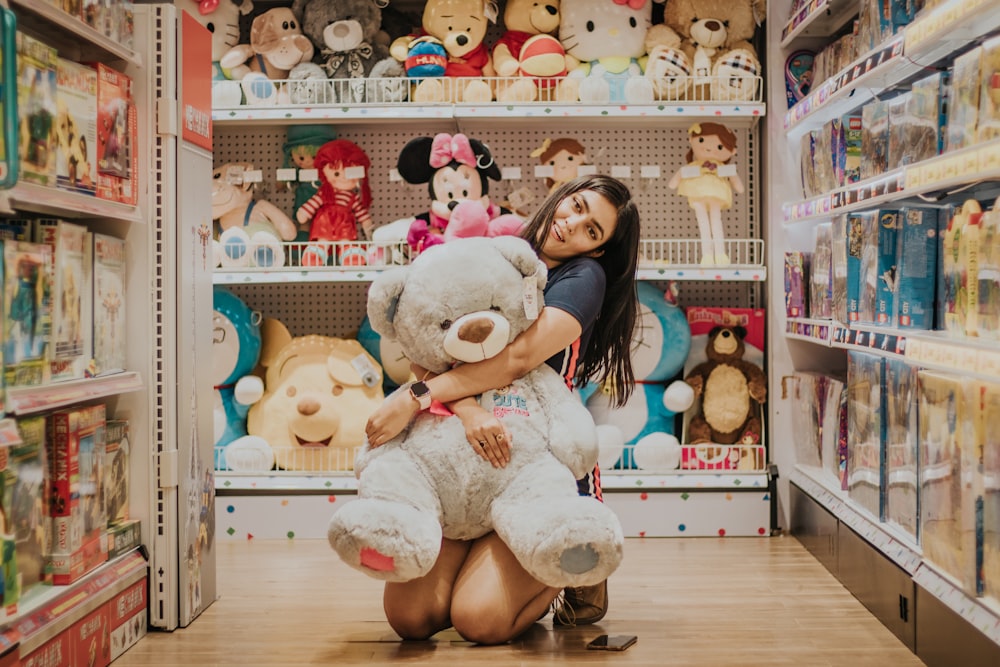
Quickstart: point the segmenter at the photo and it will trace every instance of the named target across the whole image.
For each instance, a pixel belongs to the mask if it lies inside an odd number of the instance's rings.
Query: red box
[[[50,554],[72,555],[80,551],[83,546],[102,536],[107,522],[101,489],[104,477],[103,470],[105,451],[105,407],[101,405],[55,411],[49,416],[46,430],[50,477],[50,499],[49,514],[52,518],[52,532]]]
[[[21,660],[22,667],[73,667],[69,638],[69,632],[62,632]]]
[[[107,604],[110,622],[110,645],[111,649],[110,658],[113,661],[142,638],[146,634],[148,621],[147,616],[147,579],[143,578],[113,598]]]
[[[55,585],[67,585],[76,581],[86,574],[107,561],[108,554],[106,537],[103,532],[96,537],[84,543],[82,547],[71,553],[53,553],[46,556],[45,568],[47,583]]]
[[[106,667],[111,663],[110,650],[110,608],[106,605],[100,607],[73,625],[70,630],[70,647],[72,662],[76,667]]]
[[[102,63],[94,63],[97,74],[97,197],[134,206],[137,202],[137,111],[132,99],[132,82],[130,77]]]

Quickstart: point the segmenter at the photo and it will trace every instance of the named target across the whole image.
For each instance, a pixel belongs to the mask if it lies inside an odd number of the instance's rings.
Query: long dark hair
[[[563,184],[547,197],[529,222],[522,235],[537,252],[548,235],[558,206],[567,197],[584,190],[590,190],[604,197],[617,209],[617,222],[614,233],[598,250],[604,251],[595,258],[606,274],[606,289],[602,305],[586,349],[582,351],[575,378],[575,385],[580,386],[589,381],[607,382],[613,404],[622,407],[632,391],[634,382],[630,351],[638,310],[636,279],[640,233],[640,223],[638,210],[629,190],[621,181],[605,175],[584,175]]]

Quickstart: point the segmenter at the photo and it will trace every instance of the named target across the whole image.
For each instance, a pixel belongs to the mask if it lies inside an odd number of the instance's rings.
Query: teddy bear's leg
[[[525,77],[502,80],[498,83],[497,100],[502,102],[513,103],[534,101],[537,95],[538,89],[535,83],[531,78]]]
[[[249,264],[251,253],[251,243],[249,237],[242,227],[231,227],[223,232],[219,238],[219,244],[222,250],[221,257],[221,265],[225,267],[245,266]]]
[[[471,103],[479,103],[490,102],[493,98],[493,94],[492,90],[487,82],[483,80],[473,79],[468,82],[464,87],[458,87],[462,98],[456,101]]]
[[[699,415],[691,418],[688,427],[688,438],[690,443],[696,444],[712,442],[712,429],[704,418]]]
[[[369,462],[360,475],[358,499],[345,503],[333,516],[328,527],[328,540],[343,561],[374,578],[389,581],[407,581],[425,575],[435,563],[440,550],[442,531],[439,518],[440,512],[437,496],[424,475],[402,449],[386,450]]]
[[[566,468],[552,459],[535,462],[527,469],[493,501],[491,515],[496,532],[530,574],[546,585],[556,587],[591,585],[604,581],[619,565],[622,557],[623,537],[617,516],[603,503],[593,498],[578,495],[575,482]]]

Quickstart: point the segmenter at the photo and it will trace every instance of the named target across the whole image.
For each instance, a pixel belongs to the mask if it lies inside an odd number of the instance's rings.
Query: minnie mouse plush
[[[453,238],[479,236],[517,235],[523,230],[524,220],[491,202],[488,196],[488,179],[500,181],[500,170],[486,145],[475,139],[470,139],[463,134],[440,133],[433,137],[414,138],[405,145],[398,158],[397,169],[402,178],[412,184],[428,183],[432,201],[430,210],[415,217],[409,228],[407,241],[413,251],[418,253],[431,246]]]

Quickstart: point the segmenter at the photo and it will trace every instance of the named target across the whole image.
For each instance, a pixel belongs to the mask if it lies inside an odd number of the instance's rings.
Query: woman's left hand
[[[389,396],[385,400],[368,419],[365,430],[367,439],[371,448],[375,448],[384,444],[402,432],[419,410],[419,406],[407,390],[399,390]]]

